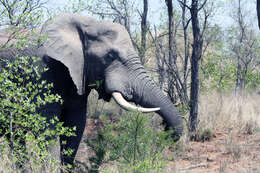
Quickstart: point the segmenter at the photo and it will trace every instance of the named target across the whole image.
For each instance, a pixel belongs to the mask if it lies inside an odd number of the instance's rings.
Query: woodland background
[[[25,30],[33,30],[39,28],[45,20],[61,13],[79,13],[91,16],[99,20],[107,20],[119,23],[125,26],[138,53],[142,63],[159,86],[171,99],[178,109],[185,120],[185,133],[180,141],[175,145],[165,144],[166,148],[161,149],[155,148],[163,154],[159,157],[156,153],[156,159],[164,162],[162,167],[160,162],[153,162],[145,157],[139,166],[136,158],[128,162],[129,168],[119,159],[109,159],[105,162],[105,154],[101,160],[96,159],[94,163],[86,155],[97,155],[98,143],[89,143],[89,139],[96,141],[99,127],[111,128],[103,124],[114,122],[120,128],[121,117],[127,113],[115,106],[113,102],[107,104],[101,100],[97,100],[96,93],[92,91],[88,104],[88,119],[85,139],[83,140],[77,161],[78,167],[74,168],[76,172],[85,171],[118,172],[126,171],[121,167],[127,167],[129,172],[151,172],[156,171],[195,172],[260,172],[259,160],[260,120],[260,35],[257,23],[256,1],[252,0],[160,0],[156,1],[148,0],[141,0],[137,1],[131,0],[72,0],[52,2],[47,0],[0,0],[0,29],[11,29],[10,39],[15,38]],[[152,123],[155,130],[160,126],[160,118],[155,115],[147,115],[151,118],[141,118],[145,129],[148,125],[144,123]],[[105,153],[113,154],[113,149],[109,148]],[[139,122],[139,116],[135,114],[136,118],[134,122]],[[124,157],[118,154],[118,158]],[[138,127],[133,124],[134,129]]]

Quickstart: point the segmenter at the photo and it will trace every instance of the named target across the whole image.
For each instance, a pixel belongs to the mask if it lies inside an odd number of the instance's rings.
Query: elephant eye
[[[114,51],[110,51],[108,54],[108,58],[113,61],[114,60],[117,58],[117,55]]]

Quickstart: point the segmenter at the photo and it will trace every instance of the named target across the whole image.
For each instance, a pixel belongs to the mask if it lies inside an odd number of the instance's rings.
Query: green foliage
[[[73,130],[63,126],[59,121],[57,117],[49,121],[44,117],[37,113],[39,109],[51,103],[58,104],[62,102],[60,96],[51,93],[52,84],[50,84],[45,81],[40,81],[41,70],[43,71],[47,69],[40,69],[32,65],[36,63],[36,58],[24,57],[20,57],[12,62],[3,60],[1,61],[6,66],[0,70],[0,122],[1,136],[4,136],[3,140],[0,144],[1,157],[8,155],[8,158],[12,161],[12,165],[8,165],[10,170],[14,170],[14,167],[21,167],[30,169],[36,172],[46,164],[53,169],[57,169],[58,161],[51,157],[51,153],[48,152],[51,147],[55,145],[59,135],[65,135],[69,136],[74,135]],[[54,126],[55,128],[50,129],[49,126]],[[9,150],[8,154],[5,152]]]
[[[201,86],[202,90],[209,90],[216,89],[219,91],[228,91],[233,88],[234,88],[236,76],[236,67],[234,63],[227,58],[225,56],[222,51],[213,51],[208,53],[207,54],[207,59],[204,60],[201,70]]]
[[[207,52],[202,64],[200,74],[201,72],[200,78],[201,78],[200,82],[200,86],[203,91],[208,91],[214,89],[215,89],[222,92],[226,92],[231,90],[235,88],[237,75],[237,63],[230,53],[230,51],[225,49],[225,47],[222,43],[218,42],[220,43],[216,43],[211,51]],[[259,69],[256,65],[252,70],[250,66],[249,69],[243,69],[247,71],[246,72],[242,71],[243,74],[245,74],[245,89],[248,90],[254,90],[258,88],[260,84],[260,71]]]
[[[251,71],[251,70],[246,73],[246,90],[250,90],[248,91],[254,90],[258,88],[259,88],[260,84],[260,72],[259,70],[260,69],[256,70]]]
[[[0,14],[1,12],[0,19],[0,26],[7,26],[7,25],[26,28],[33,28],[37,26],[39,26],[42,21],[43,17],[43,5],[47,2],[43,0],[18,0],[20,1],[14,0],[1,0],[0,3]]]
[[[88,141],[88,143],[91,147],[95,149],[97,156],[96,158],[90,161],[95,162],[97,168],[102,162],[111,161],[116,161],[120,166],[120,172],[124,173],[129,172],[141,172],[143,173],[152,171],[157,172],[161,172],[162,168],[163,168],[165,163],[162,158],[163,152],[168,146],[172,146],[174,143],[171,138],[168,138],[170,132],[159,131],[154,129],[151,124],[150,115],[146,115],[136,112],[129,112],[122,116],[118,122],[111,122],[111,120],[103,119],[104,124],[104,128],[100,128],[98,138],[94,141]]]
[[[74,130],[63,126],[55,116],[52,120],[48,120],[40,114],[39,110],[48,104],[60,104],[62,101],[60,97],[51,93],[52,84],[40,80],[40,74],[45,70],[43,66],[32,57],[1,57],[0,62],[0,152],[0,172],[19,172],[23,169],[30,170],[30,172],[53,172],[60,167],[59,161],[52,156],[50,151],[57,143],[59,135],[65,135],[69,136],[74,135]],[[6,42],[1,42],[0,49],[11,48],[13,54],[30,46],[35,46],[39,44],[39,40],[44,40],[31,30],[42,24],[44,16],[44,6],[47,1],[43,0],[6,0],[0,2],[0,26],[5,29],[8,33]],[[50,126],[54,128],[47,128]],[[72,153],[68,151],[66,153]]]
[[[87,85],[90,87],[96,87],[94,88],[98,89],[103,85],[104,81],[105,80],[99,80],[95,81],[95,83]]]

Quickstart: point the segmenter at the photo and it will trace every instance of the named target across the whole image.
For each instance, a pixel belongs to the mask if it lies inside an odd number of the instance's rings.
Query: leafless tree
[[[155,25],[152,33],[151,29],[150,31],[149,29],[149,33],[153,43],[154,43],[155,51],[155,55],[157,68],[158,80],[159,86],[161,90],[164,90],[164,85],[166,81],[166,76],[167,78],[166,71],[167,71],[166,68],[167,51],[168,51],[166,46],[165,45],[165,36],[169,34],[164,32],[160,34],[161,33],[157,31],[157,27]]]
[[[190,103],[190,109],[189,124],[190,132],[196,132],[197,130],[197,126],[198,122],[197,117],[198,119],[198,105],[199,85],[199,61],[202,55],[203,41],[203,31],[201,32],[199,21],[199,12],[203,7],[206,4],[207,0],[204,0],[204,2],[200,7],[198,0],[192,0],[191,6],[190,8],[192,26],[193,36],[193,44],[191,60],[191,82]]]
[[[245,11],[243,8],[247,2],[248,1],[238,0],[232,4],[235,8],[236,14],[231,16],[234,20],[237,27],[233,29],[235,32],[234,36],[232,38],[231,46],[231,50],[234,54],[236,58],[237,62],[236,84],[235,89],[235,95],[239,95],[243,94],[244,88],[245,90],[247,74],[250,67],[253,63],[256,58],[255,51],[256,53],[255,49],[257,45],[257,38],[253,29],[251,28],[250,27],[250,23],[247,22],[246,16],[248,16],[249,12]]]
[[[180,20],[172,19],[174,18],[173,11],[172,0],[165,0],[167,6],[168,14],[168,57],[166,57],[167,72],[168,86],[167,92],[171,99],[175,103],[179,101],[183,105],[188,105],[187,85],[188,69],[188,55],[189,50],[185,49],[184,58],[183,55],[180,50],[181,48],[177,44],[177,38],[178,30],[180,26],[181,22],[184,25],[182,29],[184,32],[184,47],[187,48],[189,44],[188,45],[187,39],[188,41],[187,33],[188,23],[190,23],[186,21],[186,14],[184,14],[186,9],[186,7],[182,8],[182,17],[185,17]],[[178,63],[182,63],[182,66],[178,65]]]
[[[141,63],[144,64],[145,62],[145,58],[146,46],[146,42],[148,27],[147,21],[148,9],[148,0],[143,0],[143,13],[139,12],[141,19],[141,48],[139,48],[140,57],[141,59]]]
[[[183,78],[187,82],[188,71],[187,67],[189,56],[190,57],[191,73],[191,78],[190,82],[191,82],[189,106],[190,110],[189,123],[189,130],[191,133],[191,137],[196,137],[197,128],[198,120],[198,107],[199,85],[199,63],[201,58],[203,54],[204,34],[208,26],[208,18],[211,14],[205,9],[207,2],[207,0],[202,1],[194,0],[191,1],[191,5],[188,5],[188,0],[178,0],[181,6],[182,10],[182,23],[184,34],[184,69]],[[192,45],[192,52],[191,57],[189,51],[189,47],[188,38],[189,36],[186,29],[191,21],[192,27],[193,42]],[[186,19],[186,10],[190,10],[190,19]],[[201,20],[200,12],[203,12],[203,20]],[[185,84],[183,88],[188,89]],[[202,25],[200,25],[200,21],[203,21]]]
[[[173,65],[176,64],[177,57],[176,55],[174,50],[173,52],[173,47],[175,43],[173,42],[175,42],[173,34],[174,33],[173,29],[174,24],[173,15],[173,7],[172,0],[165,0],[166,6],[167,4],[168,18],[168,32],[169,36],[168,43],[168,65],[170,68],[168,69],[173,69]],[[175,101],[176,103],[176,98],[174,88],[172,85],[173,85],[175,79],[173,75],[168,75],[168,94],[174,103]],[[169,70],[168,71],[169,74]]]

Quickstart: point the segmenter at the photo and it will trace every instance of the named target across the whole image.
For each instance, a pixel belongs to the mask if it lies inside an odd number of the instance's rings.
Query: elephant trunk
[[[183,130],[183,122],[181,117],[177,111],[173,104],[170,100],[155,84],[151,79],[140,62],[135,54],[133,58],[129,58],[125,61],[123,63],[115,61],[110,67],[106,69],[105,77],[105,91],[113,96],[118,104],[125,109],[129,109],[141,111],[145,112],[149,112],[151,107],[152,110],[157,112],[163,119],[166,124],[166,130],[172,128],[174,132],[172,136],[178,140]],[[125,102],[131,101],[141,106],[143,108],[137,108]],[[117,99],[116,95],[120,96]]]
[[[163,119],[166,124],[166,130],[173,129],[173,133],[172,136],[175,140],[179,139],[182,133],[183,129],[183,122],[182,118],[176,109],[171,101],[154,83],[154,82],[147,78],[141,82],[143,86],[141,93],[139,94],[140,98],[135,100],[139,100],[138,104],[144,107],[153,108],[153,107],[157,107],[161,108],[157,112]]]

